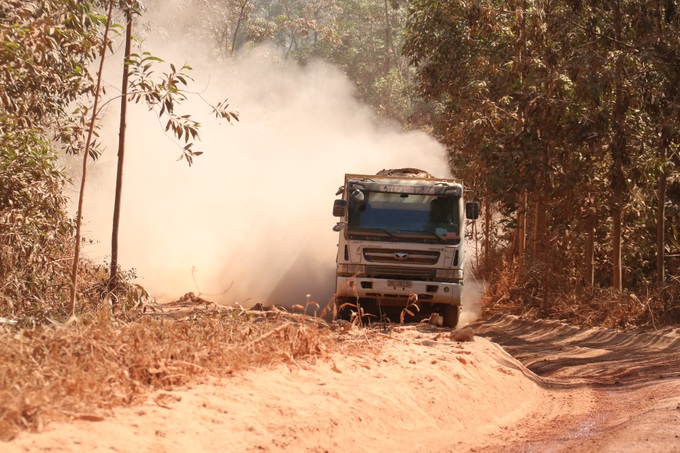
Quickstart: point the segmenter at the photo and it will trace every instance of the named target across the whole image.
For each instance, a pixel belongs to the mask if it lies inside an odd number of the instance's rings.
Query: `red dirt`
[[[454,342],[450,330],[421,325],[398,327],[370,339],[373,352],[355,356],[334,356],[316,363],[287,363],[272,369],[255,369],[225,380],[214,381],[175,391],[153,394],[140,406],[117,409],[102,421],[88,421],[87,414],[76,415],[71,423],[52,424],[39,434],[24,433],[0,448],[6,452],[136,451],[140,452],[279,451],[395,451],[399,452],[466,451],[631,451],[680,452],[680,359],[676,352],[680,343],[678,330],[644,334],[569,327],[555,322],[534,322],[506,316],[471,325],[476,334],[471,342]],[[366,342],[365,331],[353,330],[345,341]]]

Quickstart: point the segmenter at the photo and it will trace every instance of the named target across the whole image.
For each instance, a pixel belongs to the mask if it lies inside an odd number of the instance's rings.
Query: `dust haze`
[[[123,270],[135,268],[139,282],[158,298],[175,298],[190,291],[221,303],[251,305],[258,302],[289,304],[304,302],[307,294],[320,303],[328,302],[334,291],[334,271],[337,235],[333,230],[332,204],[345,173],[374,173],[384,168],[420,167],[439,177],[449,176],[444,148],[426,133],[401,131],[376,125],[368,108],[354,99],[352,83],[335,67],[316,61],[303,67],[281,60],[273,47],[251,49],[234,61],[207,62],[210,58],[201,56],[201,43],[184,43],[185,53],[173,41],[148,37],[143,48],[176,64],[190,63],[195,81],[190,88],[199,92],[178,109],[202,122],[201,141],[194,146],[205,153],[195,159],[192,167],[177,161],[181,150],[153,113],[134,103],[129,112],[120,232],[119,262]],[[84,250],[93,260],[109,260],[119,112],[111,106],[105,117],[102,141],[108,146],[102,158],[92,165],[86,194],[84,215],[85,235],[95,241]],[[230,125],[209,115],[210,108],[200,98],[216,103],[228,97],[231,109],[239,112],[240,122]],[[107,78],[111,87],[119,85],[114,75]],[[152,22],[157,13],[150,10],[145,17]]]
[[[463,287],[462,296],[462,308],[457,327],[460,328],[470,324],[482,316],[482,310],[483,296],[486,290],[486,282],[482,281],[478,281],[470,279],[466,279]]]

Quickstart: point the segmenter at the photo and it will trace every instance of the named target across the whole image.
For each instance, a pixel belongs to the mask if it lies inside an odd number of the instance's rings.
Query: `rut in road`
[[[553,400],[562,400],[560,412],[537,413],[544,421],[526,420],[515,426],[508,443],[501,449],[489,448],[484,451],[512,451],[635,452],[641,451],[680,452],[680,357],[677,353],[680,342],[680,328],[659,331],[637,332],[595,328],[581,328],[564,324],[558,321],[531,320],[509,315],[497,315],[489,319],[472,325],[478,335],[497,343],[538,377],[541,386],[551,393]],[[591,406],[586,413],[574,409],[589,402]]]
[[[669,329],[658,332],[632,332],[593,328],[585,329],[564,324],[558,321],[531,320],[508,315],[497,315],[484,322],[478,322],[472,326],[478,335],[485,337],[499,344],[529,369],[548,382],[555,384],[568,378],[571,384],[610,385],[633,384],[668,378],[680,377],[680,355],[676,353],[680,345],[680,329]]]

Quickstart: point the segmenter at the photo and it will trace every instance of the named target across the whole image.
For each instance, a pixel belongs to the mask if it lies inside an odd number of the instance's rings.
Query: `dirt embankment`
[[[680,451],[680,360],[676,352],[680,342],[678,331],[653,334],[633,334],[591,329],[584,330],[549,322],[533,322],[506,316],[473,325],[477,335],[469,342],[454,341],[449,330],[423,325],[396,327],[381,331],[354,330],[343,334],[344,340],[366,344],[362,355],[335,355],[313,363],[289,362],[275,368],[252,370],[225,380],[208,382],[179,390],[154,394],[143,405],[118,409],[102,421],[75,420],[66,424],[52,424],[39,434],[24,433],[1,448],[5,452],[47,451],[56,452],[88,451],[193,452],[207,451],[398,451],[405,452],[460,451]]]

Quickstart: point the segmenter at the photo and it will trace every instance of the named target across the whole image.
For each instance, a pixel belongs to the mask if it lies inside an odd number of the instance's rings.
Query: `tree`
[[[194,37],[199,33],[207,49],[223,59],[233,59],[253,46],[268,43],[276,45],[283,59],[305,64],[309,61],[318,59],[337,65],[356,85],[356,97],[374,108],[377,112],[376,119],[409,125],[416,102],[410,83],[411,73],[401,52],[402,34],[406,11],[402,0],[208,0],[183,2],[175,13],[176,21],[191,19],[192,24],[199,23],[201,27],[191,26],[187,33]],[[150,4],[160,5],[159,0],[151,0]]]
[[[136,102],[143,101],[151,110],[160,107],[156,114],[160,117],[167,117],[166,131],[170,131],[179,140],[184,142],[181,157],[191,165],[194,157],[199,156],[202,152],[193,150],[194,140],[198,139],[200,124],[192,119],[190,115],[180,115],[175,112],[175,106],[186,99],[186,93],[182,87],[186,87],[191,79],[186,72],[192,68],[186,65],[177,70],[174,64],[170,64],[170,71],[163,73],[159,80],[152,78],[154,63],[160,63],[162,60],[147,53],[140,55],[132,54],[131,50],[133,37],[133,16],[141,13],[139,2],[127,0],[124,9],[126,22],[125,45],[121,94],[121,105],[118,152],[111,246],[111,260],[109,274],[109,287],[113,294],[120,283],[118,259],[119,230],[124,170],[127,104],[132,98]],[[225,119],[229,122],[238,120],[238,114],[228,110],[227,100],[211,107],[216,117]]]
[[[461,175],[472,174],[476,191],[490,197],[508,217],[507,224],[530,243],[522,254],[544,270],[543,281],[547,283],[549,274],[557,272],[567,279],[604,282],[618,289],[637,284],[640,272],[649,272],[645,250],[656,248],[661,256],[662,238],[655,246],[645,239],[650,200],[657,199],[664,205],[662,166],[671,163],[678,130],[668,125],[677,124],[677,62],[676,49],[677,23],[671,2],[619,0],[611,3],[591,1],[566,2],[512,1],[438,2],[431,0],[417,0],[410,3],[404,52],[416,72],[417,89],[434,107],[433,132],[449,147],[453,164]],[[610,267],[609,278],[596,271],[606,265]],[[664,214],[657,208],[656,223],[661,225]],[[663,226],[657,226],[657,238],[661,237]],[[648,189],[658,181],[657,190]]]
[[[67,177],[58,168],[56,156],[60,149],[76,152],[82,149],[84,124],[72,121],[69,106],[93,91],[93,80],[88,71],[89,64],[98,56],[100,42],[98,34],[103,19],[93,8],[93,2],[74,2],[62,0],[29,1],[7,1],[0,3],[0,181],[0,310],[9,317],[22,313],[21,322],[40,322],[65,307],[64,287],[68,287],[68,272],[64,257],[70,253],[72,226],[65,212],[66,200],[62,192]]]
[[[35,306],[35,318],[46,319],[52,310],[68,307],[71,315],[75,313],[80,243],[80,224],[88,157],[95,157],[101,152],[96,139],[102,90],[89,70],[91,62],[100,56],[102,64],[107,49],[112,49],[108,35],[113,8],[130,6],[128,1],[92,1],[49,0],[45,1],[10,1],[0,4],[0,140],[0,219],[0,309],[8,315]],[[176,70],[174,66],[160,78],[152,79],[150,67],[161,60],[146,54],[130,56],[125,65],[132,68],[130,97],[137,101],[143,101],[160,116],[167,118],[167,130],[184,142],[181,156],[189,162],[202,153],[193,150],[193,140],[198,138],[198,124],[188,116],[176,113],[173,108],[185,96],[182,88],[191,80],[186,73],[188,65]],[[67,179],[56,167],[56,153],[61,150],[83,154],[83,180],[75,225],[68,221],[65,211],[66,200],[61,191]],[[224,101],[212,107],[214,114],[229,121],[238,119],[237,115],[227,110],[228,104]],[[63,255],[74,251],[75,257],[71,273],[65,268]],[[70,299],[61,296],[70,281]],[[108,15],[99,14],[99,8],[104,8]],[[88,106],[88,99],[94,100],[94,106]],[[97,81],[101,80],[101,65]],[[75,229],[75,245],[72,235]]]
[[[75,320],[76,300],[78,281],[78,274],[80,258],[82,215],[87,175],[87,165],[92,143],[97,117],[97,113],[101,92],[101,88],[106,51],[109,44],[109,33],[111,26],[111,20],[113,12],[114,0],[109,0],[109,5],[102,42],[100,63],[98,72],[91,117],[88,128],[83,155],[82,175],[76,217],[74,257],[72,266],[70,300],[70,309],[69,320]]]
[[[128,1],[124,11],[126,25],[124,53],[123,58],[123,72],[121,85],[120,116],[119,138],[115,193],[114,202],[112,227],[111,258],[109,277],[110,287],[115,287],[118,282],[118,245],[120,214],[122,193],[123,171],[124,164],[126,131],[129,76],[129,69],[131,61],[132,30],[133,26],[133,15],[137,12],[131,1]]]

